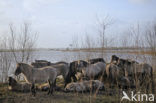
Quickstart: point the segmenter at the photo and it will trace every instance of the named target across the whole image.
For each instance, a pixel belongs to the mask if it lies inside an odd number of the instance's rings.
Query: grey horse
[[[44,83],[48,82],[50,86],[48,93],[49,95],[50,93],[53,94],[53,90],[55,79],[56,81],[57,73],[57,69],[53,67],[47,66],[49,67],[37,68],[37,69],[33,67],[30,65],[23,63],[18,63],[16,67],[15,74],[16,76],[20,74],[21,73],[23,73],[25,78],[26,82],[32,84],[31,90],[33,95],[35,96],[36,92],[35,84],[37,83],[41,84],[39,83]]]

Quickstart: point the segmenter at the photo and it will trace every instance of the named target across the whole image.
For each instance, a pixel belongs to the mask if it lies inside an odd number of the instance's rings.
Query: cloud
[[[147,3],[153,0],[128,0],[133,3],[139,3],[137,4],[143,3]]]
[[[9,21],[8,10],[12,7],[9,1],[7,0],[0,0],[0,34],[6,30],[3,29],[7,28],[7,25],[6,25],[8,22]]]
[[[41,8],[47,5],[48,4],[52,4],[56,3],[60,1],[63,1],[61,0],[23,0],[23,5],[24,9],[30,12],[34,12],[35,11],[39,9],[37,8]]]
[[[0,0],[0,16],[4,15],[5,11],[5,7],[6,8],[8,4],[7,0],[6,1],[4,0]]]

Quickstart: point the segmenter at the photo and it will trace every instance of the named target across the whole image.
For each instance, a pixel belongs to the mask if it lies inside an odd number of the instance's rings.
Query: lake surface
[[[82,59],[82,60],[94,58],[101,57],[102,55],[102,53],[98,52],[78,52],[62,51],[45,50],[39,50],[41,51],[36,51],[33,53],[33,57],[30,62],[33,62],[35,60],[47,60],[51,62],[55,62],[62,61],[70,62],[75,60],[79,60]],[[148,63],[154,67],[156,67],[156,57],[155,57],[148,55],[140,55],[124,53],[118,53],[106,52],[108,53],[104,53],[103,58],[104,58],[106,62],[110,62],[111,57],[112,55],[116,55],[120,57],[120,58],[124,58],[127,59],[127,58],[135,60],[139,62],[144,62]],[[13,61],[12,60],[10,71],[9,69],[8,75],[11,76],[13,75],[15,69],[16,63]],[[0,70],[0,78],[1,76],[0,80],[3,76],[3,72],[2,74],[1,69]]]
[[[78,52],[62,51],[50,51],[46,50],[44,51],[38,51],[34,52],[34,60],[36,59],[47,60],[53,62],[63,61],[70,62],[75,60],[79,60],[81,59],[85,60],[86,59],[97,58],[102,56],[102,53],[98,52],[80,52],[82,51]],[[148,55],[136,54],[138,55],[134,54],[122,53],[118,53],[106,52],[108,53],[104,53],[103,58],[107,61],[105,62],[110,62],[111,57],[112,55],[116,55],[120,57],[121,58],[127,59],[131,59],[135,60],[139,62],[146,62],[152,65],[152,60],[155,64],[156,60],[156,57],[155,57]]]

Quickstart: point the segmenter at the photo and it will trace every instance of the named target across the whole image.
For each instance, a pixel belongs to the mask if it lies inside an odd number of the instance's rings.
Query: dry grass
[[[113,99],[112,96],[105,96],[101,94],[100,94],[95,98],[89,94],[84,94],[72,93],[56,92],[55,93],[53,96],[47,95],[47,93],[45,92],[38,92],[36,96],[37,97],[32,97],[30,93],[11,93],[6,97],[1,98],[0,101],[2,103],[106,103],[106,100],[109,103],[115,102],[113,103],[117,102],[117,97],[113,96]]]
[[[62,91],[55,91],[54,95],[47,95],[47,92],[37,91],[37,95],[34,97],[30,94],[32,93],[24,93],[9,91],[8,88],[8,84],[0,84],[0,103],[119,103],[122,96],[122,91],[116,88],[112,89],[107,88],[107,84],[106,87],[106,91],[101,91],[97,94],[95,96],[94,92],[93,94],[87,93],[66,93]],[[57,85],[62,87],[63,86],[63,82],[60,78],[58,81],[57,79]],[[154,72],[154,78],[156,82],[156,72]]]
[[[142,49],[130,48],[104,48],[106,53],[107,52],[111,53],[109,52],[114,53],[122,53],[137,54],[147,55],[151,55],[155,56],[156,54],[156,52],[154,51],[146,50]],[[56,51],[65,51],[68,52],[66,51],[70,52],[68,51],[75,52],[80,52],[78,51],[87,52],[102,52],[102,49],[100,48],[78,48],[76,49],[69,49],[59,50],[59,49]],[[132,50],[134,51],[131,51]]]
[[[54,95],[47,95],[47,92],[37,91],[37,95],[34,97],[30,94],[32,93],[28,93],[14,92],[9,90],[8,88],[8,84],[2,84],[1,82],[0,87],[0,103],[116,103],[114,102],[119,101],[119,97],[118,96],[113,94],[111,89],[108,94],[108,90],[107,92],[100,92],[95,98],[95,94],[85,93],[66,93],[62,91],[59,92],[57,91],[54,92]],[[61,80],[57,80],[57,85],[63,87],[63,81]]]
[[[118,97],[116,96],[106,95],[106,92],[105,94],[101,93],[96,96],[96,98],[95,99],[94,95],[90,95],[90,93],[71,93],[59,92],[55,91],[54,95],[47,95],[47,92],[45,92],[37,91],[37,95],[34,97],[30,94],[32,93],[25,93],[15,92],[9,91],[6,87],[6,85],[1,84],[0,90],[1,94],[0,99],[0,103],[107,103],[105,102],[110,103],[114,103],[118,101]]]

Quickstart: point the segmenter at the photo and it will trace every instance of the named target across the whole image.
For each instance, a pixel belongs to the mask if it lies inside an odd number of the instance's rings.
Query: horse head
[[[118,66],[122,68],[124,68],[126,61],[125,59],[119,59],[117,65]]]
[[[21,72],[21,63],[17,63],[15,73],[16,76],[20,74]]]
[[[9,76],[9,81],[8,79],[9,83],[10,87],[11,85],[15,85],[17,82],[14,78],[10,77]]]
[[[23,63],[17,63],[15,73],[16,76],[20,74],[21,73],[22,73],[23,68],[27,68],[31,67],[27,64]]]
[[[111,63],[117,63],[119,61],[119,57],[115,56],[117,55],[112,55],[111,59]]]
[[[74,92],[76,89],[77,83],[69,83],[65,88],[65,92]]]
[[[77,71],[81,72],[83,68],[87,67],[89,64],[89,63],[83,60],[79,60],[77,64]]]

